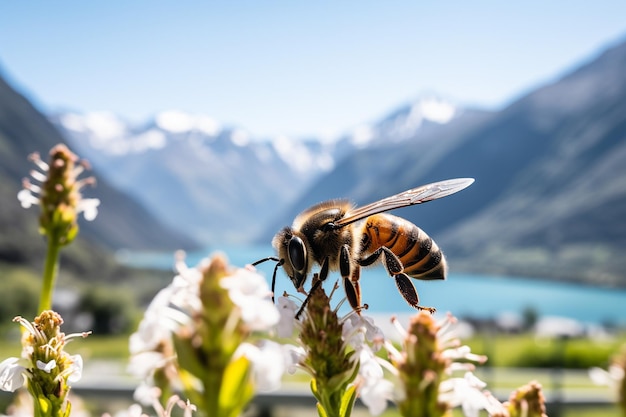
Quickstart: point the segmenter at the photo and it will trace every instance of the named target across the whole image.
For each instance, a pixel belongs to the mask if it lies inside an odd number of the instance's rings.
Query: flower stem
[[[205,389],[204,410],[207,416],[222,416],[219,400],[220,394],[222,387],[222,374],[217,372],[209,372],[204,383]]]
[[[55,282],[58,274],[59,264],[58,260],[61,246],[52,236],[48,235],[48,244],[46,257],[43,274],[43,283],[40,297],[39,312],[46,310],[50,310],[52,307],[52,299]]]

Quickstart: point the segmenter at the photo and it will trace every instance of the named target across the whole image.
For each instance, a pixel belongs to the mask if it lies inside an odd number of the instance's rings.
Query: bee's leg
[[[406,301],[413,307],[420,310],[426,310],[433,314],[436,310],[436,308],[419,306],[419,299],[418,294],[415,287],[409,277],[405,273],[401,273],[394,276],[398,290]]]
[[[276,264],[273,271],[272,282],[271,288],[272,296],[272,302],[275,303],[275,290],[276,276],[278,268],[284,264],[284,259],[280,259]]]
[[[357,264],[352,268],[350,260],[350,250],[348,245],[342,245],[339,263],[341,275],[344,281],[344,289],[348,300],[351,306],[355,311],[360,312],[361,308],[361,295],[359,282],[360,276],[360,266]]]
[[[419,306],[419,299],[417,291],[410,278],[404,272],[404,266],[398,257],[388,248],[383,246],[364,259],[358,262],[361,265],[369,265],[376,261],[379,256],[383,255],[383,265],[388,272],[395,280],[399,291],[405,300],[413,307],[420,310],[426,310],[431,313],[435,313],[435,308]]]
[[[360,277],[360,267],[356,266],[352,273],[350,277],[344,277],[344,287],[347,298],[352,308],[359,314],[362,309],[368,307],[361,305],[361,294],[359,281]]]
[[[384,253],[383,259],[383,263],[386,269],[390,275],[395,276],[395,275],[403,272],[404,268],[400,260],[388,247],[382,246],[375,251],[370,255],[358,261],[359,265],[364,266],[368,266],[376,262]]]
[[[311,289],[306,297],[303,302],[300,308],[295,315],[295,319],[297,320],[301,314],[308,303],[309,300],[312,293],[317,290],[318,287],[321,286],[327,277],[329,272],[329,259],[325,258],[320,271],[319,275],[317,275],[318,279],[313,282]]]

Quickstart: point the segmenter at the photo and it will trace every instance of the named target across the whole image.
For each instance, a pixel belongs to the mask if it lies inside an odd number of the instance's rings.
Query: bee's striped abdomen
[[[403,272],[414,278],[429,280],[434,279],[445,279],[446,263],[443,254],[435,242],[422,230],[412,223],[402,218],[388,214],[378,214],[368,217],[362,230],[364,234],[361,247],[361,256],[371,253],[383,246],[391,250],[400,260],[404,268]]]

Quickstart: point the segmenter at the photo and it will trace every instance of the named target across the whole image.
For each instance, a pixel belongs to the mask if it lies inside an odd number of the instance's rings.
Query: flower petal
[[[53,359],[46,363],[42,361],[38,360],[36,361],[36,365],[38,369],[42,370],[47,373],[50,373],[56,366],[56,360]]]
[[[6,359],[0,363],[0,388],[4,391],[13,392],[24,385],[25,381],[25,375],[26,369],[22,366],[18,364],[19,358],[11,357]]]
[[[80,200],[78,208],[78,212],[82,212],[85,220],[89,221],[93,221],[97,217],[98,211],[98,207],[100,204],[100,200],[95,198],[90,199],[84,199]]]
[[[282,296],[277,298],[277,306],[280,317],[277,326],[277,337],[286,338],[293,336],[294,328],[296,323],[295,314],[297,313],[298,307],[294,301],[284,296]]]
[[[80,380],[82,376],[83,366],[83,362],[81,354],[77,354],[70,357],[72,361],[71,369],[71,373],[66,380],[71,383],[76,382]]]

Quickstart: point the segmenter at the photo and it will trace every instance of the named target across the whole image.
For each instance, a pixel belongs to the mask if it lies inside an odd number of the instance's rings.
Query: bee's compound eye
[[[304,271],[306,262],[305,246],[302,240],[298,236],[294,236],[289,240],[288,247],[288,251],[289,259],[291,264],[295,270],[300,272]]]

